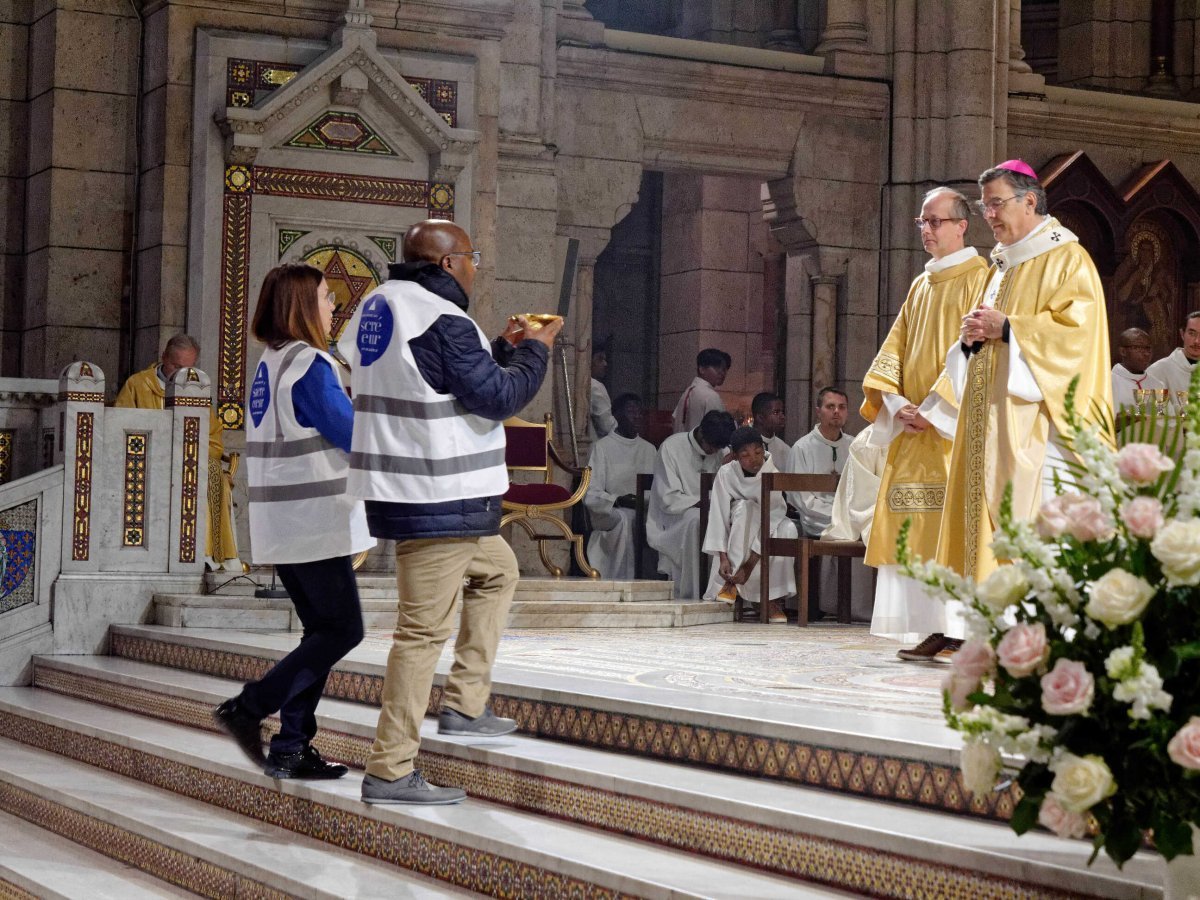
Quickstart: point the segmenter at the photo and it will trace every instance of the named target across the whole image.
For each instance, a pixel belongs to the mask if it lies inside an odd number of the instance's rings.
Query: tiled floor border
[[[607,750],[816,787],[940,811],[1008,821],[1018,798],[1015,787],[980,798],[967,795],[958,768],[917,760],[766,737],[743,731],[678,723],[655,718],[590,709],[586,706],[540,701],[493,692],[491,704],[496,714],[516,719],[523,733]],[[137,635],[111,634],[111,654],[125,658],[242,681],[258,679],[275,661],[232,651],[210,649]],[[333,670],[327,684],[324,696],[379,706],[383,676]],[[434,685],[428,710],[433,715],[440,709],[441,689]]]
[[[76,843],[194,893],[217,900],[233,897],[260,900],[287,900],[291,895],[257,881],[97,818],[72,809],[60,803],[40,797],[20,787],[0,782],[0,809]],[[32,897],[36,896],[6,882],[0,885],[0,897]]]
[[[0,900],[39,900],[38,896],[15,884],[4,879],[0,879]]]
[[[834,840],[812,837],[731,817],[706,814],[675,805],[423,751],[417,763],[433,782],[459,785],[476,797],[721,860],[811,882],[823,883],[866,896],[897,898],[924,896],[968,900],[1075,896],[1069,894]],[[47,666],[36,666],[34,686],[188,726],[213,730],[210,705],[138,687],[109,682]],[[315,742],[323,755],[362,769],[371,745],[370,738],[322,730]]]
[[[54,753],[166,790],[445,882],[487,895],[511,899],[575,897],[581,900],[623,900],[626,896],[609,888],[496,854],[416,832],[401,826],[211,772],[187,764],[7,712],[0,712],[0,736]]]

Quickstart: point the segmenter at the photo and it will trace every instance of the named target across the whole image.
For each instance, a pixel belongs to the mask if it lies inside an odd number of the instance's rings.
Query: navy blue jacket
[[[532,400],[544,379],[548,362],[548,348],[538,341],[525,340],[516,348],[499,338],[490,351],[481,346],[475,325],[464,317],[449,314],[439,317],[424,333],[408,342],[421,375],[436,392],[453,396],[465,410],[494,421],[502,421],[517,413]],[[500,496],[424,504],[366,501],[366,512],[370,533],[377,538],[404,540],[443,537],[474,537],[498,534],[501,515]],[[391,280],[411,281],[466,311],[469,299],[451,275],[435,263],[419,262],[392,265],[389,270]]]

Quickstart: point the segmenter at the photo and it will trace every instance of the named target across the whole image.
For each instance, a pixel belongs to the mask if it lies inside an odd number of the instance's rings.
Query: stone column
[[[798,19],[798,13],[797,0],[775,0],[773,29],[768,36],[766,44],[768,49],[791,51],[800,50],[800,45],[797,25]]]
[[[1009,68],[1011,72],[1022,74],[1032,72],[1031,68],[1025,61],[1025,54],[1021,42],[1021,0],[1009,0]]]
[[[1147,92],[1160,96],[1175,96],[1179,93],[1173,73],[1173,62],[1175,15],[1175,0],[1153,0],[1151,14],[1150,60],[1150,75],[1146,84]]]
[[[813,391],[836,382],[837,310],[838,288],[841,279],[836,276],[817,275],[810,278],[812,289],[812,332],[811,336],[812,384]]]

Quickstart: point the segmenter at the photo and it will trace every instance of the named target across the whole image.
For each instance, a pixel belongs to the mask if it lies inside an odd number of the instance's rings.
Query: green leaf
[[[1187,823],[1165,810],[1157,810],[1152,821],[1154,832],[1154,844],[1165,859],[1169,860],[1178,855],[1188,855],[1193,853],[1192,829]]]
[[[1019,835],[1026,833],[1037,823],[1040,803],[1027,796],[1022,798],[1015,808],[1010,820],[1010,824],[1014,832]]]
[[[1142,832],[1133,818],[1127,815],[1114,815],[1105,836],[1105,851],[1119,868],[1139,849],[1142,839]]]

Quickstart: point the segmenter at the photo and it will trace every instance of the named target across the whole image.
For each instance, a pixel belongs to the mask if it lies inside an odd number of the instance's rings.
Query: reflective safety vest
[[[263,353],[254,375],[247,404],[247,433],[246,454],[250,504],[249,515],[252,559],[256,563],[302,563],[349,555],[371,548],[376,543],[367,530],[363,503],[346,494],[348,455],[323,437],[317,428],[299,425],[292,402],[292,388],[314,363],[330,365],[336,380],[337,365],[331,356],[302,341],[291,341],[277,349],[269,348]]]
[[[355,412],[348,489],[352,495],[370,500],[406,503],[435,503],[502,495],[508,490],[508,474],[505,464],[505,435],[501,423],[465,411],[453,396],[436,392],[422,377],[408,342],[424,334],[440,316],[461,316],[474,324],[482,347],[490,353],[489,341],[476,324],[455,305],[412,282],[391,280],[378,287],[359,307],[338,348],[351,363],[353,400]]]

